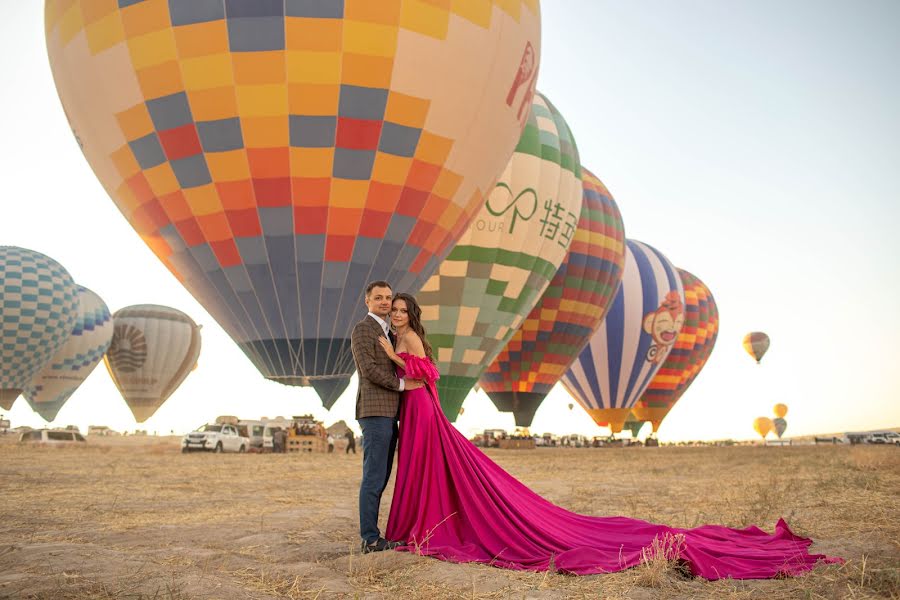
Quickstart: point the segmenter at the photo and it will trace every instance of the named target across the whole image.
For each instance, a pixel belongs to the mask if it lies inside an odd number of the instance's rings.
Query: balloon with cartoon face
[[[676,269],[664,255],[651,246],[632,240],[627,240],[626,260],[620,288],[604,321],[561,380],[574,399],[588,412],[598,425],[606,422],[614,434],[620,432],[632,408],[658,371],[673,345],[684,321],[684,287]]]

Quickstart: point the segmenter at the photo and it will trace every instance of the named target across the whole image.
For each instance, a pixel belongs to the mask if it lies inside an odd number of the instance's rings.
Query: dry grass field
[[[519,573],[481,565],[457,565],[403,553],[359,555],[356,510],[361,461],[360,455],[180,455],[176,438],[91,439],[85,447],[60,449],[20,446],[7,435],[0,443],[0,598],[66,599],[145,598],[430,598],[899,598],[900,590],[900,449],[893,447],[686,447],[491,451],[489,456],[544,496],[568,509],[592,515],[622,515],[682,526],[715,523],[738,527],[756,524],[770,531],[779,516],[784,516],[796,533],[816,539],[812,551],[847,558],[845,565],[821,565],[804,577],[765,581],[709,581],[686,578],[675,565],[659,559],[622,573],[583,577],[546,573]],[[391,495],[387,493],[381,514],[386,515]]]

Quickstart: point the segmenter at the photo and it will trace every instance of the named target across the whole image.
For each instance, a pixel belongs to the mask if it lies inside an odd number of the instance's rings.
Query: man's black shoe
[[[361,545],[361,552],[364,554],[372,552],[378,552],[386,550],[391,550],[403,544],[397,542],[389,541],[380,537],[374,542],[370,543],[363,541]]]

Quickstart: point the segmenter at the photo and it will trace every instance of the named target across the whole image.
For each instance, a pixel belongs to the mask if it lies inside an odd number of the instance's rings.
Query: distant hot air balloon
[[[465,410],[464,407],[460,407],[458,413],[460,416],[463,415]]]
[[[18,247],[0,246],[0,364],[0,407],[10,410],[15,400],[30,381],[52,358],[69,337],[78,313],[78,293],[76,285],[67,271],[56,261],[38,252]]]
[[[770,340],[767,334],[760,332],[752,332],[745,335],[743,342],[743,346],[746,352],[759,364],[764,355],[769,348]]]
[[[633,414],[629,414],[626,419],[623,425],[623,429],[628,430],[631,434],[632,438],[636,439],[641,429],[645,423],[643,420],[638,420]]]
[[[32,409],[48,422],[53,421],[61,408],[69,398],[101,361],[111,342],[113,333],[112,317],[108,308],[101,298],[92,291],[77,285],[79,306],[76,319],[70,335],[48,364],[33,378],[24,390],[23,395]]]
[[[787,421],[783,418],[779,417],[772,420],[773,426],[778,438],[781,439],[785,431],[787,426]]]
[[[572,403],[568,403],[568,408],[570,411],[573,410],[574,406],[574,404]]]
[[[770,431],[771,432],[775,427],[773,422],[770,418],[766,417],[757,417],[753,423],[753,429],[757,432],[764,440]]]
[[[104,358],[107,367],[113,380],[138,422],[145,422],[181,384],[197,363],[201,344],[200,329],[189,316],[176,309],[157,305],[135,305],[118,310],[113,314],[114,332],[112,342]]]
[[[579,221],[568,254],[541,298],[504,348],[482,376],[480,383],[499,410],[514,413],[516,426],[530,427],[539,405],[576,358],[599,326],[614,297],[621,279],[625,256],[624,226],[617,206],[610,193],[598,178],[582,167],[583,202]]]
[[[437,387],[444,412],[451,421],[457,417],[459,407],[482,373],[499,353],[534,306],[560,266],[573,240],[582,204],[581,168],[575,141],[563,117],[545,97],[538,93],[533,100],[527,124],[517,147],[488,200],[459,242],[418,295],[422,310],[422,319],[441,374]]]
[[[685,303],[685,321],[672,350],[632,410],[637,419],[651,422],[654,433],[658,431],[661,422],[693,382],[711,354],[717,337],[719,318],[716,304],[711,293],[702,281],[686,271],[677,269],[684,287]]]
[[[480,209],[521,134],[531,101],[540,57],[540,19],[538,0],[473,2],[252,0],[45,0],[45,28],[50,65],[66,115],[87,160],[121,212],[161,260],[227,332],[266,378],[290,385],[312,385],[329,409],[348,384],[355,365],[350,350],[350,329],[365,313],[363,299],[366,282],[386,278],[397,290],[415,293],[429,278]]]
[[[675,268],[666,257],[650,246],[633,240],[627,240],[626,261],[620,288],[602,325],[560,381],[578,403],[588,412],[597,424],[607,423],[613,433],[620,432],[632,408],[663,363],[676,340],[684,321],[684,294],[682,282]]]
[[[778,403],[773,406],[773,411],[776,417],[781,418],[785,417],[788,412],[788,408],[786,404]]]

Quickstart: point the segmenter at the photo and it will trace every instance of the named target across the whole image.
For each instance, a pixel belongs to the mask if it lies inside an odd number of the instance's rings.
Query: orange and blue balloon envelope
[[[620,287],[603,322],[561,380],[565,388],[598,424],[607,423],[613,433],[620,432],[631,410],[665,360],[675,342],[684,322],[684,293],[682,281],[672,263],[654,247],[632,240],[626,240],[626,260]]]
[[[137,422],[145,422],[171,396],[197,364],[201,345],[200,327],[186,314],[174,308],[150,304],[129,306],[115,312],[113,316],[114,331],[111,344],[103,358],[113,381],[131,410]]]
[[[754,429],[764,440],[768,434],[775,429],[775,425],[771,418],[765,417],[757,417],[752,424]]]
[[[10,410],[14,402],[35,375],[49,362],[70,336],[78,314],[78,288],[65,268],[52,258],[38,252],[13,246],[0,246],[0,334],[0,407]]]
[[[702,281],[687,271],[677,269],[684,287],[685,303],[685,321],[674,346],[663,364],[631,411],[637,419],[651,422],[654,433],[658,431],[660,424],[702,370],[712,352],[718,333],[719,317],[716,303],[710,291]]]
[[[745,350],[759,364],[769,347],[770,343],[770,339],[768,335],[762,332],[752,332],[745,335],[742,342]]]
[[[478,382],[500,411],[513,412],[517,426],[530,427],[539,405],[573,362],[602,322],[619,286],[625,259],[625,238],[622,218],[614,199],[602,182],[582,166],[583,202],[577,228],[566,258],[540,300]]]
[[[113,333],[112,315],[103,300],[95,292],[78,285],[78,294],[79,306],[74,326],[69,337],[47,365],[35,376],[24,390],[23,395],[30,406],[36,412],[46,421],[53,421],[61,408],[101,361],[111,342]]]
[[[436,269],[482,205],[519,139],[531,102],[540,60],[540,20],[538,0],[427,2],[403,0],[46,0],[46,36],[51,68],[66,115],[87,160],[121,212],[161,260],[230,335],[265,377],[289,385],[312,385],[329,408],[345,388],[355,367],[349,345],[352,325],[365,315],[363,296],[367,282],[385,278],[398,290],[415,293]]]
[[[445,415],[453,422],[467,395],[537,302],[557,271],[574,239],[582,203],[581,167],[574,137],[563,117],[545,96],[535,93],[526,127],[496,186],[474,221],[431,279],[424,285],[418,296],[422,309],[422,322],[434,351],[441,377],[436,384]]]

